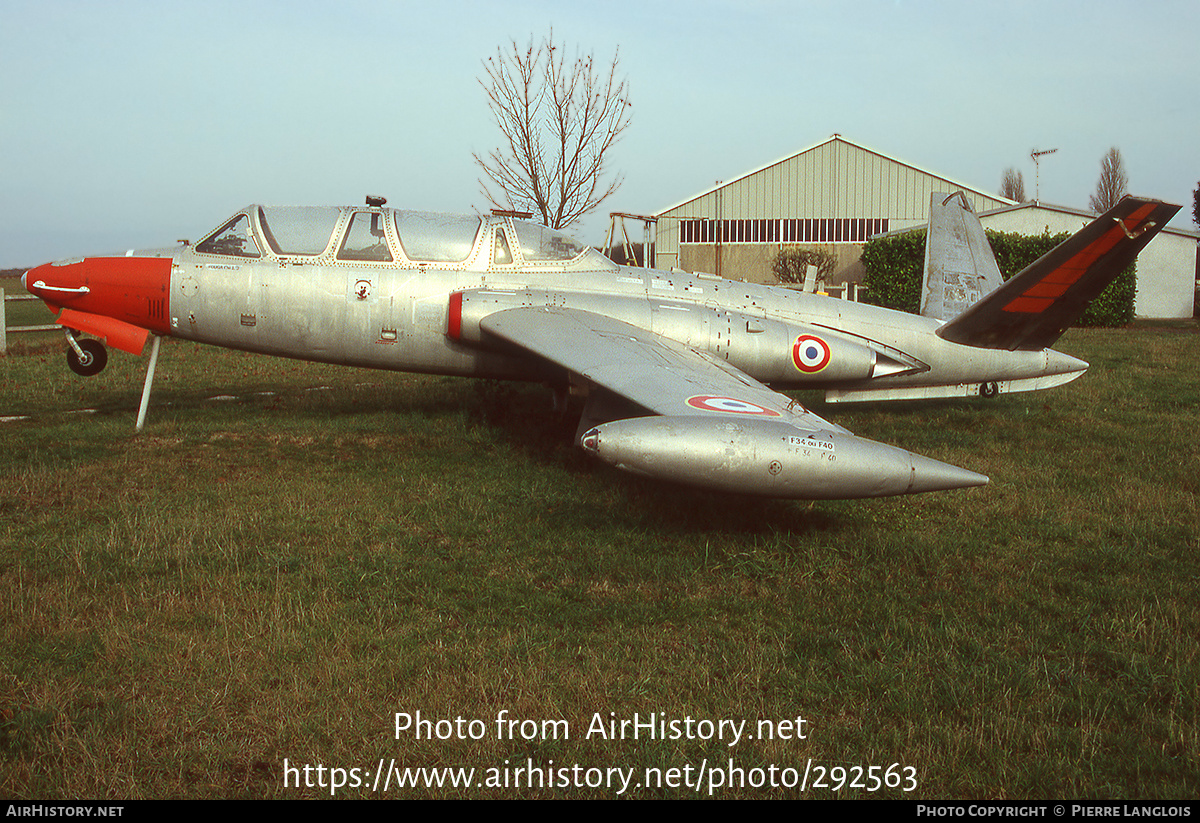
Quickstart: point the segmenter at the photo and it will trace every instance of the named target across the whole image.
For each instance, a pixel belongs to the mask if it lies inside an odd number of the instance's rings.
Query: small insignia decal
[[[812,335],[801,335],[796,340],[793,346],[792,356],[795,366],[802,372],[811,374],[821,371],[829,364],[831,357],[831,352],[828,344],[819,337]]]
[[[742,414],[766,416],[780,416],[779,412],[752,402],[730,397],[703,395],[690,397],[686,402],[689,406],[701,410],[722,413]]]

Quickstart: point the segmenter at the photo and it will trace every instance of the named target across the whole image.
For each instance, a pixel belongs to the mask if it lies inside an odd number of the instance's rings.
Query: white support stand
[[[143,428],[148,406],[152,383],[156,366],[161,338],[157,335],[152,335],[153,339],[149,363],[141,399],[136,426],[136,432],[140,432]]]

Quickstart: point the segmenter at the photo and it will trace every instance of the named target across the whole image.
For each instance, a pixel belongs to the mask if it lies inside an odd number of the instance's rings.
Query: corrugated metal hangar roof
[[[656,213],[660,217],[705,218],[886,218],[891,220],[920,222],[927,219],[929,196],[934,191],[963,190],[968,194],[977,213],[1014,204],[1010,201],[920,168],[835,134],[820,143],[751,171],[731,181],[727,181]],[[719,206],[723,214],[715,214]]]

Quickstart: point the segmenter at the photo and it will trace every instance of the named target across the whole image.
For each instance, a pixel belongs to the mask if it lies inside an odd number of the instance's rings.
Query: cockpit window
[[[383,223],[384,215],[378,212],[362,212],[353,213],[345,238],[337,255],[339,260],[382,262],[392,262],[393,257],[387,243]]]
[[[298,255],[311,256],[321,254],[328,245],[340,214],[340,209],[336,207],[259,207],[259,219],[266,239],[277,255]]]
[[[554,229],[528,221],[513,220],[519,246],[524,260],[531,263],[563,262],[574,259],[583,253],[587,248],[573,238]]]
[[[419,261],[455,263],[464,261],[470,256],[481,222],[478,217],[427,212],[395,212],[396,228],[405,254],[410,260]]]
[[[506,232],[502,229],[496,229],[495,234],[493,257],[493,265],[503,265],[512,264],[513,260],[509,245],[506,238]]]
[[[207,238],[201,241],[195,248],[197,252],[201,253],[256,258],[261,257],[261,251],[251,235],[249,217],[240,213]]]

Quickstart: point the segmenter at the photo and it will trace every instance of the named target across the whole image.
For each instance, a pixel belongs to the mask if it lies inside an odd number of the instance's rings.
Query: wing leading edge
[[[710,355],[605,315],[559,307],[519,307],[496,312],[481,320],[482,331],[561,367],[586,382],[594,390],[611,393],[657,416],[627,416],[594,425],[581,433],[580,446],[601,459],[627,471],[713,489],[778,497],[829,499],[886,496],[986,484],[985,476],[856,436]]]

